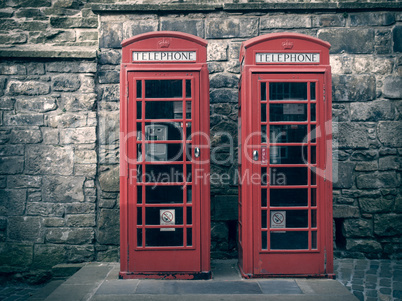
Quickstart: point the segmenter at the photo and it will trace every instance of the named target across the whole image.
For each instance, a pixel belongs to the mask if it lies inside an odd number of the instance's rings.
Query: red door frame
[[[307,36],[299,34],[283,33],[285,34],[269,34],[252,39],[243,43],[241,48],[240,59],[242,66],[240,86],[239,103],[242,118],[241,123],[242,150],[241,154],[240,177],[242,181],[239,191],[239,267],[244,277],[302,276],[333,277],[332,204],[332,153],[331,144],[332,140],[331,115],[331,73],[329,63],[329,43]],[[320,92],[321,96],[320,111],[320,124],[326,127],[324,136],[321,140],[323,152],[317,153],[317,163],[326,162],[324,178],[320,179],[321,213],[318,221],[321,227],[318,239],[320,254],[319,263],[312,268],[308,264],[316,261],[312,251],[303,254],[299,251],[274,251],[264,252],[266,256],[260,256],[261,237],[260,232],[261,224],[260,201],[261,197],[260,186],[251,184],[247,179],[247,174],[261,173],[260,164],[249,160],[252,156],[254,148],[245,146],[245,137],[260,130],[259,113],[259,104],[256,96],[258,76],[274,79],[274,73],[291,80],[294,75],[299,74],[303,77],[307,76],[311,79],[321,79],[322,84]],[[301,63],[256,63],[256,54],[261,52],[278,53],[320,53],[320,62],[311,64]],[[254,135],[249,144],[256,146],[261,145],[258,135]]]
[[[122,42],[123,47],[120,80],[120,191],[120,278],[157,278],[180,279],[201,279],[210,278],[210,187],[208,179],[210,170],[209,163],[210,156],[209,145],[209,140],[203,137],[209,137],[209,81],[206,60],[206,50],[207,42],[200,38],[187,34],[176,32],[154,32],[136,36]],[[132,233],[136,226],[136,198],[131,195],[135,185],[130,177],[130,163],[126,158],[135,158],[135,149],[131,149],[132,140],[136,140],[136,133],[132,133],[133,124],[136,118],[134,93],[135,88],[130,86],[135,77],[139,75],[142,79],[154,75],[158,73],[161,79],[165,79],[169,77],[194,78],[194,91],[198,91],[194,98],[198,108],[192,107],[192,123],[197,122],[197,128],[202,134],[193,142],[192,151],[196,146],[201,149],[199,158],[193,158],[193,194],[196,198],[192,205],[198,208],[193,208],[193,248],[148,248],[147,251],[135,249],[136,243],[135,239],[136,235]],[[133,56],[133,51],[156,52],[162,52],[187,51],[195,53],[196,59],[190,62],[184,61],[160,61],[156,62],[134,61]],[[196,178],[194,172],[198,173]]]

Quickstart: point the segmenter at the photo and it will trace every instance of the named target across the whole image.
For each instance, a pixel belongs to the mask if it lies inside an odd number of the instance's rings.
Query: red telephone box
[[[329,43],[305,35],[289,33],[273,33],[250,39],[242,44],[240,58],[242,68],[239,89],[239,184],[239,266],[244,277],[299,276],[333,277],[332,193],[332,167],[331,90],[331,71],[329,63]]]
[[[210,190],[208,177],[209,171],[209,83],[206,59],[206,41],[195,36],[177,32],[153,32],[139,35],[123,41],[121,73],[120,125],[121,129],[120,150],[120,223],[121,247],[120,278],[130,278],[210,279]]]

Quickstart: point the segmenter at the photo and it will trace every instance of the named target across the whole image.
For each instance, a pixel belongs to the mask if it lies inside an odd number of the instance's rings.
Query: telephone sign
[[[239,266],[244,277],[306,276],[333,277],[332,206],[331,166],[332,162],[331,137],[331,73],[329,63],[329,43],[302,34],[282,33],[262,35],[242,43],[240,54],[242,69],[239,96],[239,143],[239,173],[242,180],[239,184]],[[261,181],[247,180],[247,176]]]
[[[210,192],[209,181],[202,180],[209,172],[209,156],[208,141],[204,138],[209,136],[209,83],[206,59],[206,40],[184,33],[163,31],[144,34],[123,41],[121,76],[120,125],[122,135],[120,141],[120,191],[121,243],[120,278],[131,278],[206,279],[211,277],[210,268]]]

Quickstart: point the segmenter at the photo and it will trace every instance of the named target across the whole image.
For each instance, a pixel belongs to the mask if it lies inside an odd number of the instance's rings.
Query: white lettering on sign
[[[168,61],[178,62],[187,61],[196,61],[196,51],[152,51],[136,52],[136,51],[132,53],[132,57],[134,62],[156,62],[161,61],[159,62]]]
[[[319,63],[320,61],[320,53],[256,53],[256,63]]]

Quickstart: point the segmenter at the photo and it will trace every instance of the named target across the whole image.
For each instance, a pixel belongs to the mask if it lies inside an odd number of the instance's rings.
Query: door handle
[[[259,155],[258,156],[258,152],[259,151],[255,150],[253,152],[253,159],[254,161],[258,161]]]
[[[195,158],[198,158],[200,155],[200,150],[197,146],[194,150],[194,154]]]

